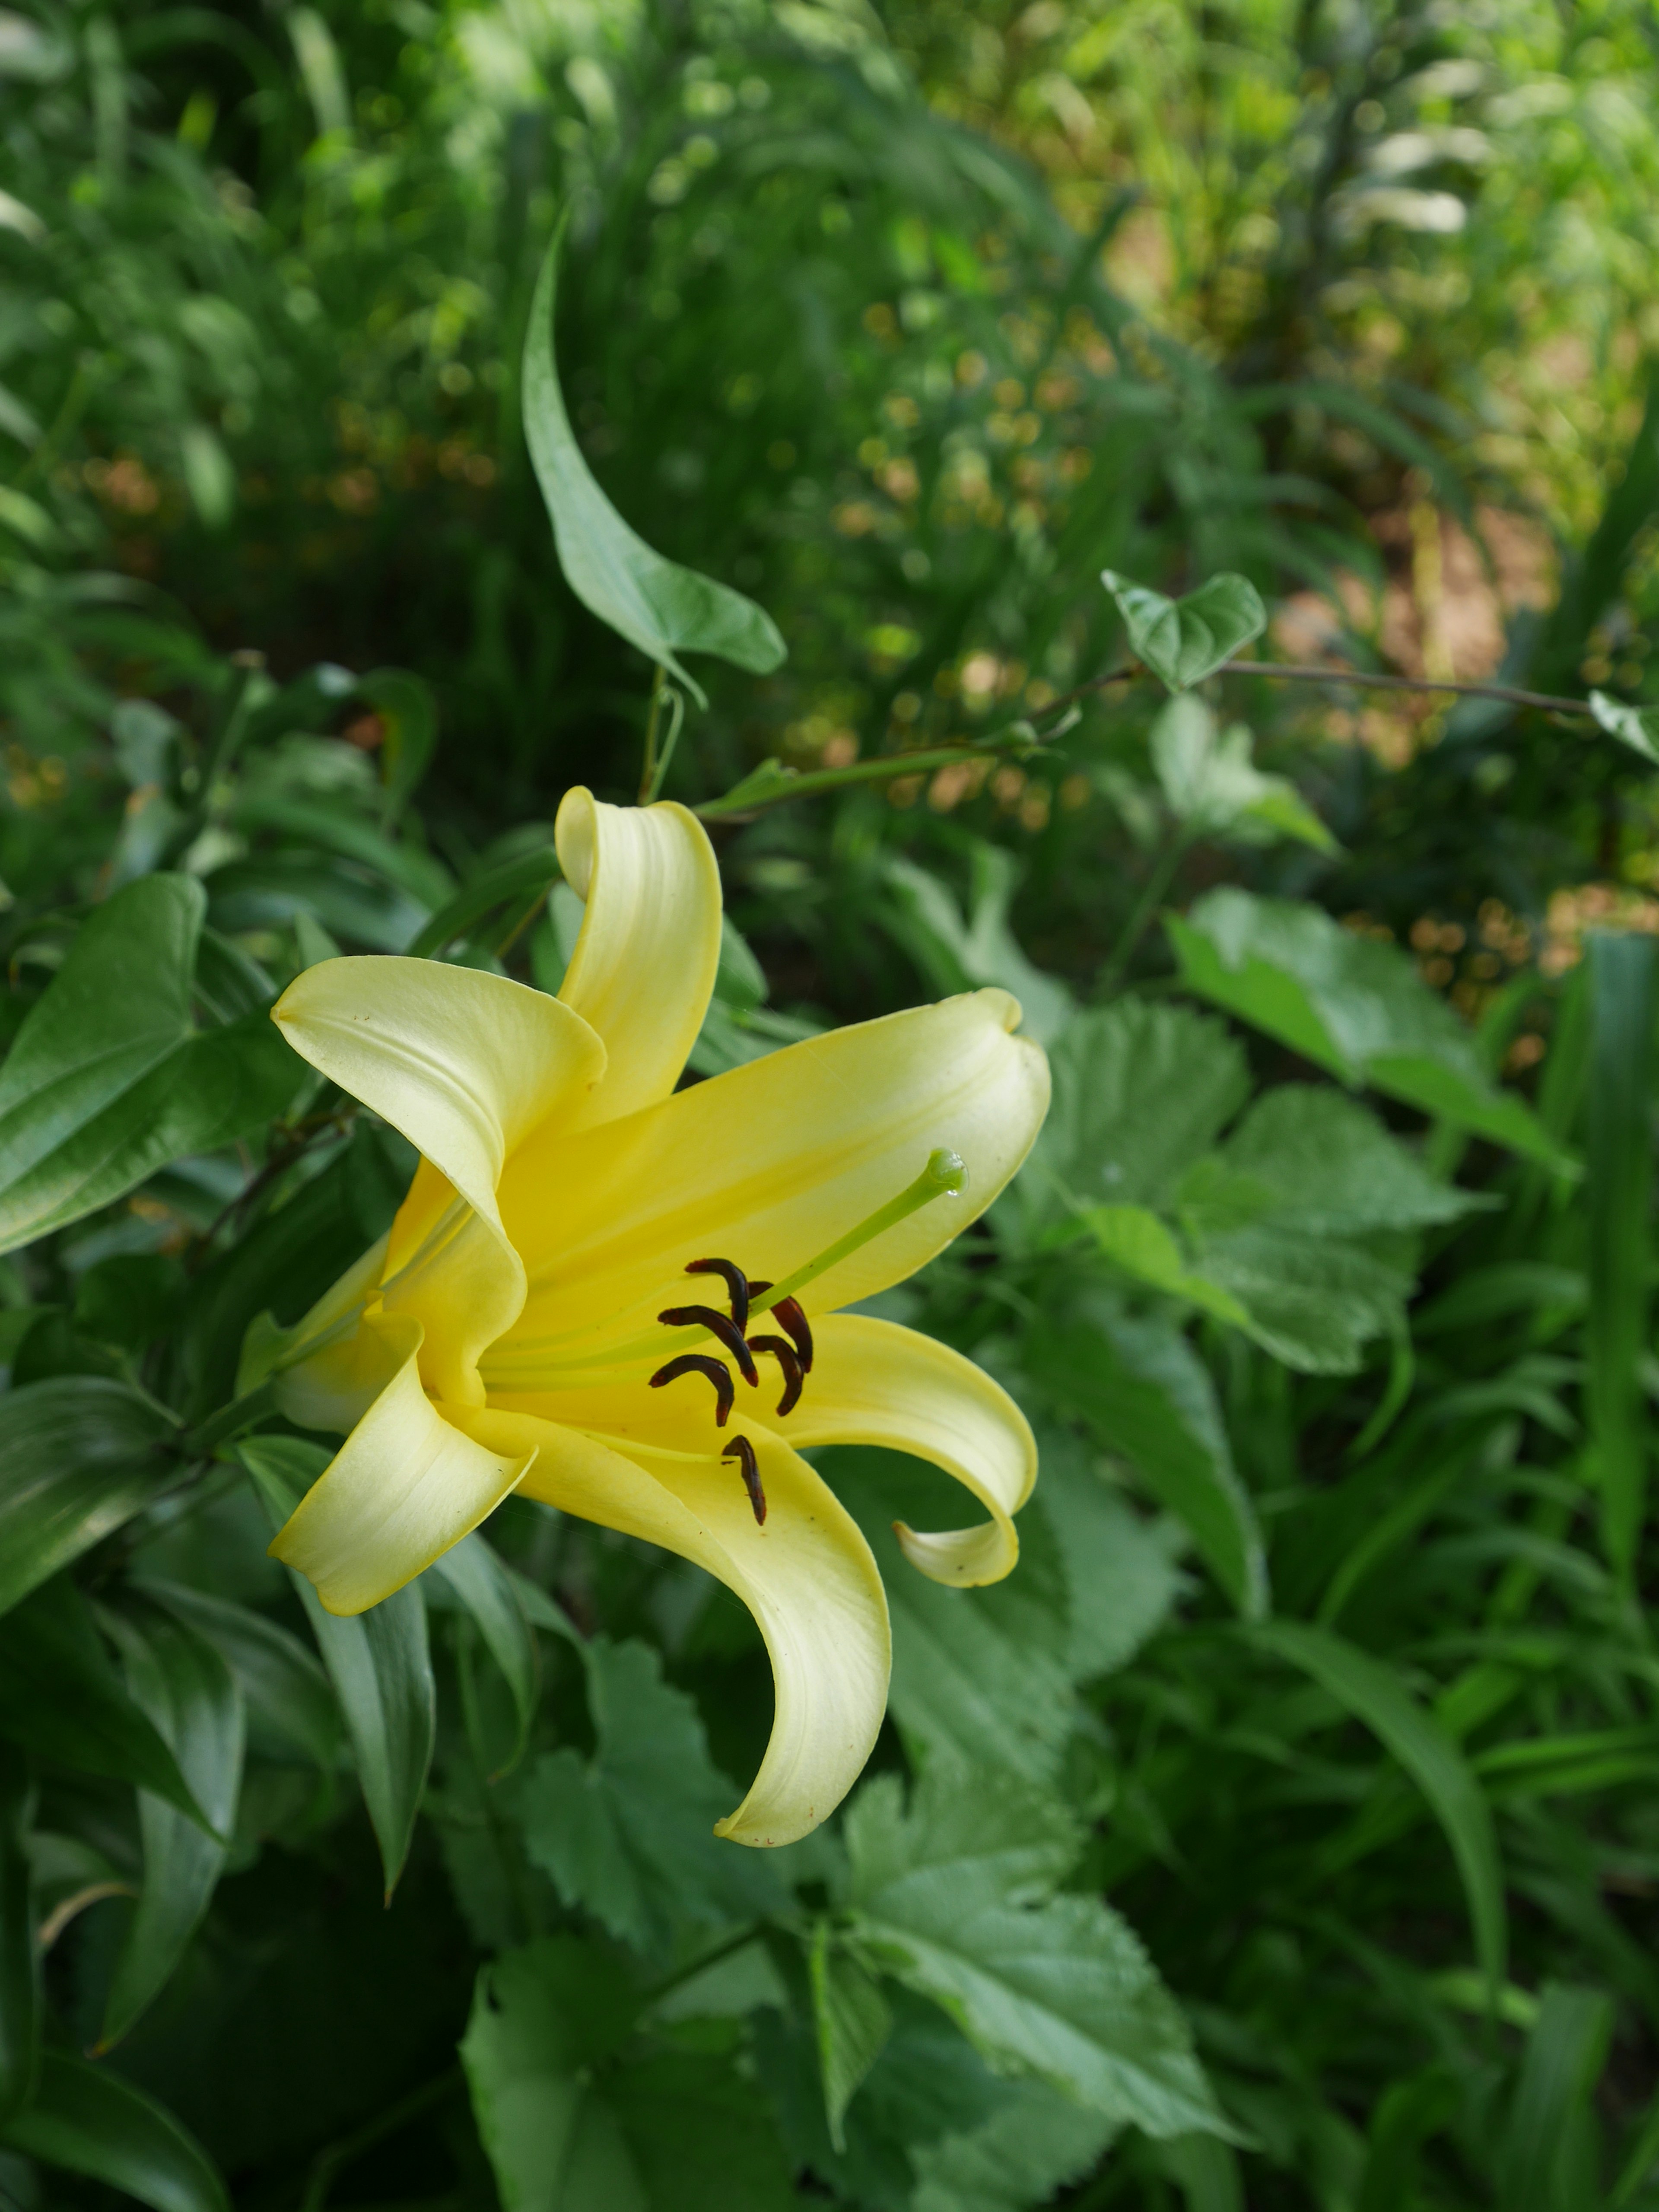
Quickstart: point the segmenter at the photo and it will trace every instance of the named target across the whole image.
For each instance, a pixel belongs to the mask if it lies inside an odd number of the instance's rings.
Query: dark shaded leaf
[[[159,2212],[231,2212],[224,2183],[202,2148],[173,2117],[132,2083],[105,2069],[58,2051],[43,2051],[34,2102],[0,2128],[0,2142],[45,2163],[102,2182]]]
[[[88,1376],[37,1382],[0,1395],[0,1613],[141,1510],[181,1471],[160,1447],[173,1431],[165,1413],[127,1385],[112,1378]]]

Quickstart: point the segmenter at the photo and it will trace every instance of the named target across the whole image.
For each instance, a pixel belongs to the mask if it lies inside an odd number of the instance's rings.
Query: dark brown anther
[[[745,1381],[752,1386],[757,1384],[758,1377],[749,1347],[742,1333],[729,1316],[707,1306],[696,1305],[665,1310],[657,1317],[660,1323],[672,1327],[700,1326],[708,1329],[719,1340],[737,1364]]]
[[[716,1274],[723,1278],[727,1287],[733,1324],[741,1332],[746,1331],[749,1313],[750,1287],[743,1270],[729,1261],[713,1257],[693,1260],[684,1271],[690,1274]]]
[[[784,1376],[785,1392],[776,1408],[779,1416],[787,1415],[799,1401],[803,1386],[803,1370],[793,1346],[783,1338],[771,1335],[757,1335],[749,1340],[753,1352],[769,1353],[776,1358]]]
[[[717,1400],[716,1425],[724,1427],[735,1400],[735,1388],[731,1374],[723,1363],[709,1355],[689,1353],[672,1358],[650,1377],[650,1388],[658,1389],[685,1375],[697,1373],[705,1376],[715,1387]]]
[[[723,1448],[722,1459],[735,1459],[750,1501],[756,1522],[763,1526],[767,1514],[767,1503],[752,1443],[744,1437],[738,1434]]]
[[[794,1297],[787,1297],[779,1300],[769,1310],[771,1316],[792,1340],[803,1373],[810,1373],[813,1365],[814,1348],[811,1328],[802,1308]],[[770,1282],[751,1281],[748,1286],[751,1298],[760,1297],[773,1287]]]

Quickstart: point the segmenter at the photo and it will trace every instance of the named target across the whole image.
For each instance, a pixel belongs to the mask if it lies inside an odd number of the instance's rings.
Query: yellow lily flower
[[[889,1446],[929,1459],[963,1482],[990,1516],[975,1528],[899,1537],[921,1572],[958,1586],[1000,1579],[1018,1553],[1012,1518],[1036,1479],[1031,1432],[1009,1396],[968,1359],[921,1334],[841,1310],[909,1276],[978,1216],[1021,1164],[1047,1111],[1048,1070],[1007,994],[990,988],[831,1033],[676,1091],[713,990],[722,927],[719,869],[703,828],[678,805],[616,809],[576,789],[561,805],[555,835],[565,878],[586,902],[582,929],[558,999],[490,974],[410,957],[341,957],[303,972],[273,1011],[295,1049],[407,1137],[422,1159],[391,1231],[295,1328],[277,1379],[279,1404],[299,1424],[350,1433],[271,1547],[338,1614],[362,1612],[416,1577],[515,1490],[694,1559],[740,1596],[761,1626],[775,1676],[775,1723],[759,1775],[719,1832],[749,1844],[790,1842],[830,1814],[864,1765],[884,1711],[890,1646],[884,1591],[866,1541],[801,1448],[843,1441]]]

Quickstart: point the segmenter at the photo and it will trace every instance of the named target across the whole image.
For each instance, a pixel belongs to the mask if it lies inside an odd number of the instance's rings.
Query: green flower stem
[[[276,1410],[274,1378],[268,1379],[237,1397],[180,1438],[179,1449],[191,1459],[207,1458],[222,1443],[253,1425]]]

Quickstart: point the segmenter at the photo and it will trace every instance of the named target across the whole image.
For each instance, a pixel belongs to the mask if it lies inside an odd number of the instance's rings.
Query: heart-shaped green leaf
[[[1659,708],[1635,705],[1615,699],[1605,692],[1593,690],[1589,696],[1589,708],[1599,726],[1654,764],[1659,764]]]
[[[574,437],[558,380],[552,337],[558,260],[566,225],[562,220],[542,266],[531,310],[522,367],[523,419],[526,441],[553,525],[559,557],[570,587],[590,611],[681,681],[701,704],[705,695],[676,658],[682,649],[714,653],[754,673],[768,673],[784,660],[787,648],[769,616],[743,594],[663,557],[641,539],[618,514],[593,477]]]
[[[1259,594],[1246,578],[1231,573],[1217,575],[1182,599],[1176,601],[1107,569],[1101,577],[1123,617],[1133,653],[1176,694],[1193,688],[1267,628],[1267,612]]]

